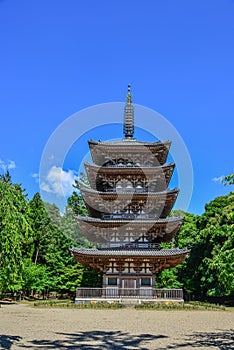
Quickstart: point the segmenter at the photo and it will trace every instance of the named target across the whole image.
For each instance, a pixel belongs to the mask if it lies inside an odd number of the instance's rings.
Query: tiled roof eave
[[[89,217],[77,216],[78,221],[79,220],[88,222],[93,223],[107,223],[112,224],[116,223],[129,224],[136,224],[134,225],[143,224],[158,224],[180,222],[180,221],[183,222],[184,218],[183,216],[174,217],[154,219],[136,219],[138,218],[131,220],[121,219],[105,220],[97,218]]]
[[[139,197],[150,196],[154,197],[157,196],[166,196],[180,192],[178,191],[180,190],[176,188],[169,190],[157,192],[126,192],[128,191],[124,192],[103,192],[95,190],[88,188],[81,188],[81,192],[99,195],[108,197],[109,196],[114,196],[119,195],[117,196],[131,195]]]
[[[133,172],[140,171],[144,173],[156,173],[161,171],[171,170],[169,169],[175,166],[175,163],[172,162],[167,164],[155,166],[141,166],[143,165],[137,166],[119,166],[119,165],[108,167],[100,166],[96,164],[86,163],[88,162],[84,163],[85,167],[89,168],[97,172],[103,172],[103,173],[115,171],[122,172]]]
[[[170,257],[183,256],[187,255],[190,251],[189,249],[185,248],[181,249],[177,248],[173,249],[162,249],[160,250],[152,249],[100,249],[102,250],[94,249],[80,248],[72,247],[71,250],[72,253],[85,256],[90,256],[103,257],[101,256],[110,257],[130,256],[135,257],[139,256],[152,257]]]
[[[167,146],[171,145],[171,141],[169,140],[162,142],[163,141],[149,142],[138,141],[134,140],[126,142],[126,140],[112,141],[113,142],[103,141],[98,141],[90,140],[88,141],[89,145],[96,146],[107,147],[105,146],[120,147],[132,147],[147,146],[151,147],[160,146]]]

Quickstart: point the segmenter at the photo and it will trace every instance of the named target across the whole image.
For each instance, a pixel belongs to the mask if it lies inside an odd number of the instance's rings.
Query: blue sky
[[[221,176],[234,172],[233,151],[234,99],[234,0],[193,0],[105,1],[50,0],[32,1],[1,0],[0,5],[0,41],[1,45],[0,66],[0,116],[1,120],[0,155],[0,168],[4,171],[8,165],[14,181],[20,182],[31,197],[40,188],[37,179],[42,153],[49,138],[56,128],[71,115],[83,109],[96,104],[124,101],[128,83],[131,83],[135,103],[148,107],[162,114],[177,130],[183,139],[190,154],[194,171],[194,189],[189,211],[196,213],[203,213],[205,204],[216,197],[231,192],[232,186],[225,187],[217,180]],[[63,174],[68,184],[74,173],[73,163],[75,158],[83,159],[84,147],[78,146],[77,154],[71,152],[64,165]],[[107,132],[103,128],[92,132],[92,138],[103,139],[122,136],[117,128]],[[86,143],[84,134],[81,142]]]

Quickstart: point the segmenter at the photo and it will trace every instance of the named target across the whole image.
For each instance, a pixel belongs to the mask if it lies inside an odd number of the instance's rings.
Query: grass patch
[[[135,305],[131,305],[131,307],[135,307],[135,309],[140,310],[215,310],[226,310],[226,308],[222,305],[213,304],[209,303],[195,301],[186,303],[184,305],[178,304],[169,301],[163,303],[157,302],[159,303],[144,303]],[[70,300],[43,300],[34,302],[34,307],[45,308],[58,308],[81,309],[119,309],[129,307],[123,304],[115,303],[108,303],[104,301],[102,302],[98,302],[94,300],[89,303],[84,303],[76,304]]]
[[[191,308],[192,307],[199,309],[201,308],[206,309],[224,310],[226,309],[224,305],[214,304],[206,302],[192,301],[191,302],[184,304],[187,306]]]
[[[221,305],[212,304],[208,303],[194,302],[185,303],[184,305],[167,302],[168,303],[156,303],[158,304],[150,303],[146,303],[138,305],[135,306],[136,309],[155,310],[225,310],[225,307]]]
[[[32,304],[36,307],[51,307],[62,304],[67,305],[72,304],[72,301],[68,300],[61,300],[57,299],[59,300],[44,300],[36,301]]]
[[[94,301],[90,303],[86,303],[76,304],[74,302],[70,301],[71,302],[66,302],[58,300],[55,300],[51,301],[44,301],[36,302],[34,303],[34,307],[47,308],[60,308],[79,309],[115,309],[124,308],[124,305],[117,303],[96,302]]]

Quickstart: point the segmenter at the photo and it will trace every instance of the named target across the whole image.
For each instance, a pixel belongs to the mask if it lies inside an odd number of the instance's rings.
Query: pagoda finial
[[[126,99],[126,103],[131,104],[132,102],[131,87],[130,83],[129,85],[128,83],[128,91]]]
[[[128,84],[128,92],[126,98],[126,102],[124,110],[124,123],[123,130],[125,137],[125,138],[132,139],[134,132],[134,108],[132,104],[132,97],[131,90],[131,86],[132,85]]]

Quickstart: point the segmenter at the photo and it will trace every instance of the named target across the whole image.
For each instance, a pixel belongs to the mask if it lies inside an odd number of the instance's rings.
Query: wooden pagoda
[[[114,296],[134,295],[153,296],[155,292],[155,275],[165,269],[174,267],[185,259],[188,253],[188,249],[161,249],[161,242],[170,242],[179,230],[183,222],[183,217],[169,217],[170,212],[176,200],[178,193],[177,189],[169,190],[168,186],[174,170],[175,163],[165,165],[170,147],[171,142],[140,142],[133,138],[134,132],[134,109],[132,103],[132,97],[129,85],[124,114],[124,139],[113,142],[89,141],[89,146],[94,164],[85,163],[86,173],[91,187],[80,189],[89,213],[89,217],[78,217],[80,228],[89,240],[96,243],[96,248],[90,249],[73,247],[71,251],[77,261],[84,266],[103,271],[103,283],[102,294],[109,295],[115,291]]]

